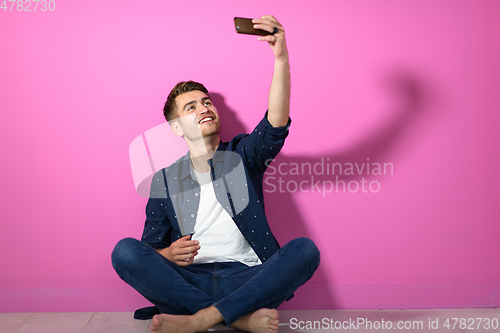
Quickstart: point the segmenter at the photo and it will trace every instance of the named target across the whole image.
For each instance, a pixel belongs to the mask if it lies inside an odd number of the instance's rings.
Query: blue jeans
[[[250,267],[238,262],[219,262],[203,264],[192,264],[185,267],[181,267],[168,260],[151,247],[135,239],[127,238],[119,241],[112,253],[112,265],[121,278],[159,308],[162,313],[177,314],[193,314],[200,310],[213,305],[219,310],[227,326],[246,314],[261,308],[276,308],[292,295],[294,291],[312,277],[319,264],[320,254],[314,243],[309,238],[298,238],[288,243],[262,264]]]

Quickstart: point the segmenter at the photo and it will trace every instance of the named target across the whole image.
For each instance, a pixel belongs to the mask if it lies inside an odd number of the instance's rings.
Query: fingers
[[[252,21],[254,24],[254,28],[264,30],[269,32],[272,33],[275,27],[279,30],[276,34],[281,33],[279,32],[284,33],[284,29],[283,27],[273,16],[269,15],[265,15],[258,19],[253,19]]]
[[[253,23],[255,23],[260,24],[258,23],[268,24],[279,27],[283,27],[282,26],[279,22],[274,16],[270,15],[265,15],[260,18],[253,19]]]
[[[195,246],[199,244],[199,242],[195,240],[189,240],[191,239],[191,235],[186,235],[172,243],[171,245],[174,249],[178,249],[182,248]]]
[[[183,237],[172,243],[170,247],[172,252],[172,258],[175,263],[180,266],[185,266],[190,264],[193,262],[194,258],[198,253],[197,249],[198,250],[201,248],[198,241],[191,241],[191,234]]]
[[[270,36],[266,36],[260,37],[257,39],[260,41],[266,41],[272,43],[276,43],[277,39],[277,37],[273,35],[268,35]]]
[[[197,254],[197,249],[198,251],[201,247],[197,244],[196,245],[177,247],[172,248],[172,253],[175,260],[185,260]]]

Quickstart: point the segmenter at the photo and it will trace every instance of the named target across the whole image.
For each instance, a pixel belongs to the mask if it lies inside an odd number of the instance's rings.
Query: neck
[[[207,161],[212,158],[219,145],[220,141],[219,136],[215,135],[216,136],[209,136],[199,140],[194,141],[190,141],[186,140],[190,153],[191,162],[196,171],[203,173],[204,172],[209,172],[210,168]]]

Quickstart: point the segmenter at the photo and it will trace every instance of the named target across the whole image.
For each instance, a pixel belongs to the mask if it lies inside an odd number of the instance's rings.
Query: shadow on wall
[[[327,174],[316,174],[313,166],[327,161],[338,163],[344,167],[349,163],[360,166],[367,163],[367,157],[373,162],[382,161],[394,145],[422,113],[423,107],[428,105],[430,98],[424,82],[415,75],[405,70],[398,70],[386,75],[381,82],[395,100],[394,110],[390,110],[392,117],[373,132],[367,134],[352,147],[344,152],[332,151],[324,153],[319,156],[308,156],[280,154],[271,164],[274,168],[273,180],[281,178],[284,191],[278,189],[279,184],[274,180],[275,192],[265,191],[266,211],[271,228],[282,245],[291,240],[298,237],[307,237],[314,240],[308,228],[308,218],[302,215],[299,202],[293,192],[301,191],[306,192],[314,191],[311,185],[311,174],[300,170],[292,175],[291,165],[310,165],[315,183],[319,181],[320,189],[336,191],[335,186],[345,187],[345,191],[354,190],[353,181],[360,187],[362,180],[370,180],[371,174],[354,169],[352,174],[344,171],[341,175],[337,172],[332,180],[332,170]],[[338,309],[343,307],[336,299],[334,291],[329,288],[334,281],[326,268],[321,264],[310,282],[320,284],[326,288],[319,296],[307,301],[305,305],[312,309]],[[220,136],[222,140],[226,141],[238,134],[248,132],[237,116],[235,112],[226,105],[221,94],[211,92],[211,96],[221,115],[222,126]],[[287,175],[280,175],[277,171],[277,167],[282,164],[287,166]],[[284,184],[292,185],[289,192]],[[271,168],[269,168],[265,178],[268,179]],[[378,172],[384,173],[383,164]],[[372,174],[377,174],[375,169],[371,169]],[[377,191],[375,184],[371,190]],[[370,190],[368,183],[365,189]],[[371,167],[377,166],[371,163]]]

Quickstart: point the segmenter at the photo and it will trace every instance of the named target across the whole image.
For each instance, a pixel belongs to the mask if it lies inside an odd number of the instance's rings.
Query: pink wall
[[[129,157],[129,146],[136,137],[163,122],[161,108],[172,85],[187,78],[201,81],[213,92],[226,120],[225,138],[241,129],[250,130],[265,112],[273,62],[269,48],[252,37],[235,34],[233,16],[253,17],[272,13],[285,25],[292,66],[292,132],[275,167],[289,173],[292,163],[351,163],[366,167],[359,173],[337,175],[351,190],[321,194],[309,174],[268,174],[266,189],[267,208],[272,227],[281,243],[303,234],[315,240],[323,255],[319,271],[283,309],[324,308],[405,308],[494,307],[499,306],[500,264],[499,158],[500,128],[500,4],[497,0],[359,1],[253,1],[246,4],[234,1],[57,1],[54,12],[0,11],[0,182],[0,311],[129,311],[149,303],[119,279],[110,264],[110,254],[117,241],[124,237],[141,237],[146,199],[135,192]],[[336,186],[336,175],[313,175],[321,190]],[[380,175],[372,173],[377,164],[391,163],[393,172]],[[355,188],[364,184],[366,193]],[[302,189],[290,194],[302,182]]]

